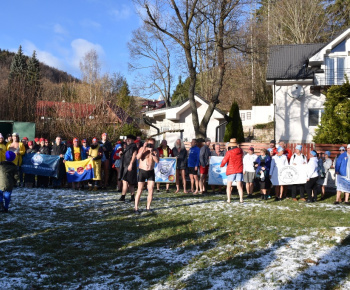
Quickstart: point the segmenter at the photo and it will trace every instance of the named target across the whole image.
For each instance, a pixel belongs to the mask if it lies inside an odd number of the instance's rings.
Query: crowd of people
[[[329,169],[334,165],[336,174],[344,177],[350,180],[350,143],[346,149],[342,146],[334,164],[330,158],[330,151],[325,151],[322,157],[315,151],[311,151],[311,156],[309,160],[302,153],[302,145],[297,145],[294,152],[287,148],[285,143],[271,140],[269,148],[263,148],[257,153],[252,146],[245,153],[233,137],[223,150],[218,143],[212,144],[210,139],[192,139],[191,146],[187,151],[182,140],[177,139],[172,149],[168,146],[167,140],[163,140],[158,148],[155,147],[156,139],[148,138],[143,143],[140,136],[128,135],[126,139],[113,145],[108,139],[107,133],[103,133],[100,140],[94,136],[89,145],[87,139],[74,138],[72,142],[64,142],[59,135],[52,144],[46,139],[40,137],[31,142],[25,137],[20,140],[17,133],[7,135],[7,141],[0,132],[0,203],[1,211],[8,212],[13,187],[19,186],[47,188],[51,186],[55,189],[65,186],[66,181],[65,162],[92,159],[95,163],[93,180],[73,183],[69,185],[76,190],[88,189],[94,191],[107,188],[114,174],[117,178],[117,191],[122,193],[119,201],[125,201],[128,191],[131,196],[130,201],[135,203],[135,214],[140,214],[139,205],[141,195],[145,186],[148,192],[146,211],[152,211],[151,206],[154,188],[159,192],[161,184],[155,182],[155,164],[159,162],[159,158],[168,157],[173,157],[177,158],[176,173],[176,193],[180,193],[180,184],[182,184],[182,193],[202,194],[207,192],[209,164],[212,156],[223,156],[221,167],[227,166],[226,170],[227,180],[226,190],[227,202],[231,203],[232,184],[237,185],[240,203],[243,203],[244,183],[248,198],[253,196],[254,185],[259,184],[261,199],[266,200],[274,195],[270,193],[274,189],[276,202],[287,198],[288,187],[284,185],[272,185],[273,176],[278,173],[278,169],[286,165],[306,165],[307,180],[305,184],[291,184],[292,201],[298,201],[297,195],[300,201],[311,202],[316,202],[318,192],[317,187],[321,185],[321,199],[325,198],[325,189],[331,178]],[[54,178],[29,174],[24,174],[21,168],[23,155],[35,153],[59,156],[58,175]],[[342,203],[342,191],[338,189],[335,204]],[[345,192],[345,204],[349,204],[349,192]],[[186,177],[188,173],[191,189],[187,188]],[[169,183],[165,183],[165,190],[169,192]],[[212,192],[216,192],[217,186],[211,186]],[[217,188],[222,193],[222,185]],[[305,190],[307,195],[305,199]]]

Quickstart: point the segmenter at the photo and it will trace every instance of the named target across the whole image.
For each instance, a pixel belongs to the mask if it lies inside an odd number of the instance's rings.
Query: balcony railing
[[[350,69],[335,70],[333,69],[324,69],[324,72],[319,72],[315,73],[315,85],[324,86],[336,85],[340,85],[344,84],[346,81],[345,75],[350,76]]]

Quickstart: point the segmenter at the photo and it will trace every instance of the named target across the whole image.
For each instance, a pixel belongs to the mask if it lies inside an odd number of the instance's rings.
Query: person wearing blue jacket
[[[263,148],[263,149],[260,150],[260,154],[254,163],[256,165],[254,165],[256,169],[256,176],[259,180],[260,185],[261,197],[262,200],[267,200],[268,198],[267,190],[271,187],[271,182],[269,178],[269,175],[271,163],[271,157],[267,154],[267,150]]]
[[[188,167],[189,175],[191,183],[191,191],[194,195],[198,193],[199,186],[198,173],[199,162],[200,158],[199,159],[200,153],[200,149],[197,145],[197,141],[196,139],[192,139],[191,144],[191,148],[189,149],[188,158]],[[196,188],[195,192],[194,190],[194,183],[196,187]]]
[[[79,145],[79,140],[78,138],[74,138],[73,141],[73,145],[72,147],[68,147],[66,152],[64,156],[64,162],[67,161],[81,161],[87,159],[86,152],[83,147]],[[75,189],[80,190],[80,182],[73,182],[72,184],[72,188]]]
[[[350,185],[350,162],[348,161],[350,157],[350,144],[348,144],[347,147],[347,151],[343,153],[337,158],[335,168],[335,172],[337,176],[337,193],[336,200],[334,204],[338,204],[342,202],[341,195],[342,192],[346,193],[345,194],[345,204],[350,205],[349,201]]]

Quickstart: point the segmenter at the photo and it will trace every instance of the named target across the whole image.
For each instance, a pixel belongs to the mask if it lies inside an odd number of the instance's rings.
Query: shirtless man
[[[139,161],[139,168],[138,189],[136,194],[135,203],[135,214],[140,214],[138,207],[141,195],[146,180],[147,178],[147,183],[148,193],[146,211],[152,212],[150,208],[153,197],[153,193],[155,181],[155,174],[154,169],[155,163],[159,163],[158,151],[154,147],[155,141],[153,138],[149,138],[139,150],[136,157]]]

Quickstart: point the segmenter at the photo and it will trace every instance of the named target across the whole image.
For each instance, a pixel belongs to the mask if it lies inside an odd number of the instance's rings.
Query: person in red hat
[[[46,155],[50,155],[49,147],[45,146],[45,140],[44,138],[40,138],[39,143],[40,141],[40,147],[38,151],[38,153]],[[38,187],[43,187],[47,188],[49,183],[49,177],[47,176],[38,176],[37,184],[38,182]]]
[[[103,155],[101,161],[101,169],[104,173],[104,176],[103,181],[101,187],[102,189],[106,189],[108,185],[110,168],[110,163],[111,153],[113,150],[113,148],[111,142],[107,140],[107,133],[103,133],[101,137],[102,138],[100,142],[99,143],[103,151]]]
[[[28,144],[27,146],[28,140],[28,138],[27,137],[23,137],[21,141],[23,145],[24,145],[26,150],[28,149]]]
[[[101,161],[103,154],[103,150],[100,146],[98,142],[98,139],[96,137],[92,139],[92,143],[90,149],[89,148],[88,158],[93,160],[95,162],[94,171],[94,176],[96,176],[92,179],[94,183],[94,188],[92,183],[90,181],[88,185],[88,189],[91,190],[97,191],[98,189],[98,184],[101,179]]]
[[[35,187],[35,175],[26,173],[24,177],[24,181],[25,187],[29,187],[31,188]],[[26,154],[30,154],[37,153],[37,150],[33,141],[29,141],[28,144],[28,149],[26,150]]]
[[[40,138],[36,137],[34,140],[34,146],[38,151],[40,147]]]

